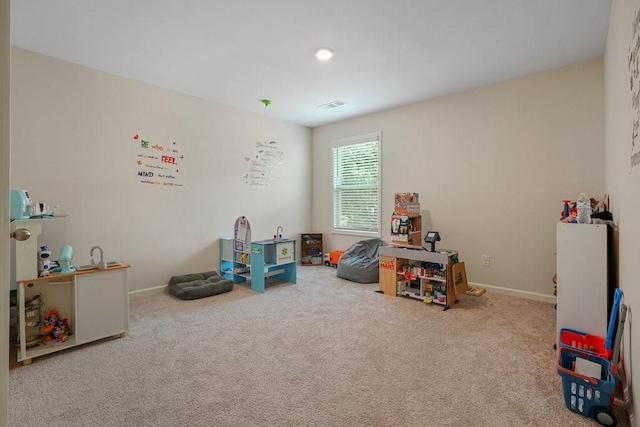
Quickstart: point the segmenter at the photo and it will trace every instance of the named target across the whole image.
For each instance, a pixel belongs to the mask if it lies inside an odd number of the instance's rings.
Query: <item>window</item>
[[[381,136],[379,132],[335,141],[332,145],[333,149],[333,205],[333,231],[338,233],[355,234],[376,237],[380,237],[380,148]]]

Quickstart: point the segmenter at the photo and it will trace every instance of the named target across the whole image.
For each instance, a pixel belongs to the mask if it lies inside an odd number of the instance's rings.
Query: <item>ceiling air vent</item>
[[[339,100],[337,100],[318,106],[318,108],[326,109],[328,110],[340,107],[345,105],[347,104],[343,101]]]

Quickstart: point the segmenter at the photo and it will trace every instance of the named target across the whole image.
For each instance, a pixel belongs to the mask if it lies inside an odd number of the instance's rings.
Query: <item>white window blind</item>
[[[334,232],[351,233],[378,236],[380,235],[380,210],[379,206],[380,196],[380,133],[374,133],[333,142],[333,157],[334,197],[333,224]]]

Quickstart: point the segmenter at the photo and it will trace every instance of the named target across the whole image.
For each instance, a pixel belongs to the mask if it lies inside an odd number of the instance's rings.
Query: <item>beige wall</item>
[[[75,265],[90,263],[89,249],[100,244],[108,260],[123,260],[131,264],[130,289],[135,290],[164,286],[171,276],[219,268],[219,237],[232,235],[235,218],[245,214],[252,226],[254,239],[270,238],[281,224],[286,237],[297,237],[310,226],[310,129],[274,120],[30,52],[14,47],[12,53],[11,105],[12,111],[11,171],[12,187],[28,189],[33,200],[60,206],[67,215],[67,243],[73,246]],[[140,142],[132,138],[136,136],[169,148],[175,141],[185,159],[179,159],[179,188],[141,184],[137,164]],[[281,152],[265,174],[272,180],[271,185],[252,185],[245,183],[250,163],[259,153],[256,144],[274,141]]]
[[[9,190],[9,177],[10,153],[9,149],[10,99],[10,6],[10,0],[0,0],[0,112],[2,116],[0,123],[0,170],[0,190],[6,195]],[[9,239],[3,238],[0,242],[0,281],[3,285],[0,297],[0,426],[7,426],[8,375],[9,355],[9,253]],[[8,198],[4,197],[0,199],[0,235],[7,236],[9,232],[8,203]]]
[[[640,151],[640,138],[635,139],[635,148],[632,144],[633,121],[640,119],[640,110],[632,108],[632,94],[638,94],[638,87],[640,80],[637,76],[633,79],[634,89],[630,88],[631,73],[628,61],[630,49],[634,47],[640,38],[640,34],[632,35],[632,27],[635,14],[640,13],[640,0],[614,0],[611,11],[605,58],[605,187],[611,198],[611,209],[618,226],[615,234],[617,243],[617,264],[619,285],[624,292],[624,302],[629,308],[628,322],[625,327],[624,354],[626,373],[632,376],[632,384],[636,385],[633,411],[636,417],[640,412],[637,386],[640,382],[640,329],[634,325],[634,310],[640,310],[640,265],[638,258],[640,251],[638,244],[640,240],[640,165],[631,168],[631,155]],[[637,65],[632,68],[638,70]]]
[[[555,273],[555,228],[565,198],[576,199],[581,191],[595,197],[603,195],[603,63],[601,58],[571,66],[371,115],[313,129],[313,194],[312,219],[314,232],[324,232],[327,249],[345,249],[359,237],[330,234],[332,217],[331,141],[374,131],[382,131],[382,190],[383,240],[389,241],[388,219],[392,213],[394,192],[419,192],[423,218],[423,229],[439,230],[442,240],[438,247],[458,250],[471,282],[501,288],[534,298],[553,301],[552,277]],[[479,266],[483,254],[491,256],[490,268]]]

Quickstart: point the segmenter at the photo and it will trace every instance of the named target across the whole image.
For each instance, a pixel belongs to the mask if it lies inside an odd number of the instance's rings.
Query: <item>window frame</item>
[[[362,236],[372,238],[380,238],[382,230],[381,225],[381,190],[382,184],[381,163],[382,143],[381,132],[379,131],[331,141],[331,155],[332,163],[331,174],[332,202],[332,233],[336,234]],[[342,147],[373,142],[377,140],[377,171],[378,175],[377,190],[377,220],[375,225],[378,230],[372,231],[362,230],[360,229],[336,228],[336,214],[337,210],[336,205],[336,162],[335,149]]]

